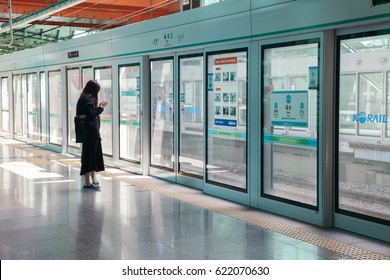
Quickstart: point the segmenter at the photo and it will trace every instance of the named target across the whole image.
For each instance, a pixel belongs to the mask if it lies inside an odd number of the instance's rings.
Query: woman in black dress
[[[100,115],[104,110],[105,106],[107,105],[107,101],[98,102],[98,93],[100,89],[98,82],[94,80],[89,80],[85,86],[78,100],[76,108],[76,115],[80,117],[84,122],[84,123],[87,128],[87,134],[82,144],[81,166],[80,175],[84,175],[84,188],[101,189],[96,177],[96,172],[103,171],[105,170],[104,165],[100,133],[99,131],[100,127]]]

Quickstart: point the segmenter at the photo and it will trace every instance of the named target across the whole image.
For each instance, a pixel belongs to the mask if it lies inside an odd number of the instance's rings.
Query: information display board
[[[237,127],[238,119],[238,84],[237,77],[238,61],[237,57],[226,57],[224,58],[219,58],[215,60],[214,69],[214,80],[212,84],[214,88],[214,125],[226,127]]]
[[[271,96],[270,108],[272,117],[271,121],[271,125],[276,126],[285,126],[304,127],[308,126],[308,90],[301,90],[297,91],[272,91]]]

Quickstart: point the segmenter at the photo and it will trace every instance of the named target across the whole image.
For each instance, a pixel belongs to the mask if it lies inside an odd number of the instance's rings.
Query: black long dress
[[[76,108],[76,113],[78,116],[85,115],[86,117],[85,122],[87,129],[87,135],[85,140],[82,144],[81,165],[80,175],[83,175],[92,171],[96,171],[97,172],[105,170],[104,165],[103,155],[101,143],[100,128],[100,115],[104,109],[95,105],[92,97],[88,94],[81,94],[78,100]]]

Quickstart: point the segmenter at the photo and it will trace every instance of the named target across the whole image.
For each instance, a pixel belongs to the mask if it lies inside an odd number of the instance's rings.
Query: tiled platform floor
[[[205,195],[196,190],[159,180],[155,178],[136,175],[117,169],[108,169],[98,176],[102,185],[102,191],[82,190],[79,173],[79,159],[33,147],[23,143],[0,137],[0,259],[31,259],[38,260],[59,259],[64,260],[95,259],[115,260],[120,259],[199,260],[248,259],[283,260],[390,259],[390,245],[386,243],[334,229],[323,229],[288,219]]]

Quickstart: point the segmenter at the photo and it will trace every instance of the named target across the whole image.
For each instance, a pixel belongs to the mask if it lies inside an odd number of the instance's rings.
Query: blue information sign
[[[237,122],[236,120],[222,119],[215,119],[215,125],[224,126],[236,127],[237,126]]]

